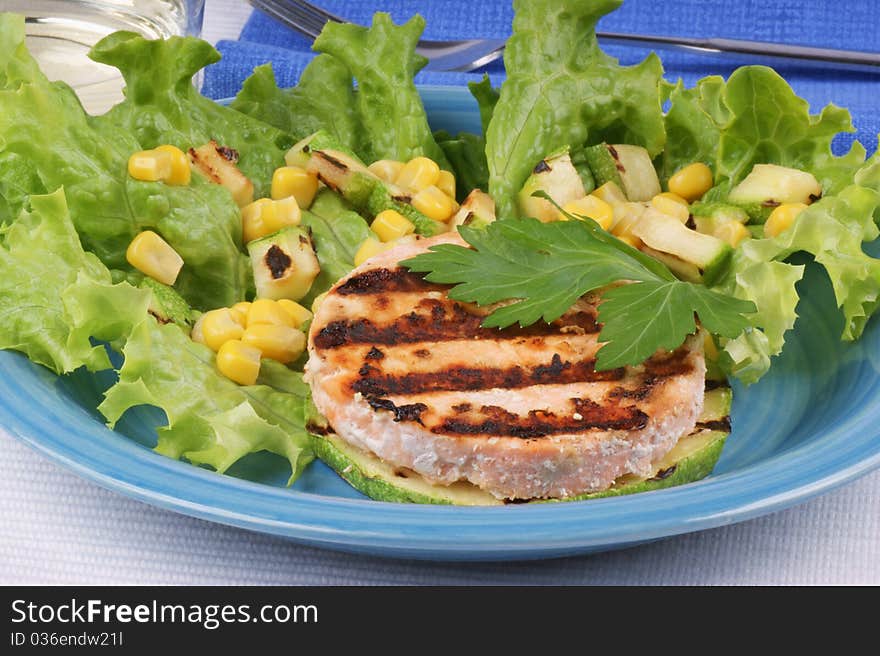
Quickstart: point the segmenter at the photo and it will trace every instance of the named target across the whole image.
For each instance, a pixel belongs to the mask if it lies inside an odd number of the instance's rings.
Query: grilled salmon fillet
[[[435,484],[466,480],[502,499],[562,498],[608,488],[618,477],[628,474],[651,475],[651,464],[664,456],[681,436],[691,432],[702,409],[705,375],[701,335],[692,336],[675,352],[659,352],[640,366],[597,372],[594,367],[599,329],[595,299],[584,297],[554,324],[539,323],[525,328],[487,329],[480,325],[488,310],[450,300],[445,286],[431,284],[397,264],[439,243],[465,243],[453,232],[399,246],[369,260],[337,283],[328,293],[315,314],[309,334],[306,376],[316,405],[336,434],[353,446],[372,453],[396,467],[413,470]]]

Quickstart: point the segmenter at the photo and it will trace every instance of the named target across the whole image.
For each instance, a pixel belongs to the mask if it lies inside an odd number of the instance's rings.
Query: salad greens
[[[507,74],[487,132],[486,147],[489,171],[489,191],[495,200],[500,217],[517,216],[515,197],[535,165],[548,154],[567,146],[606,141],[644,146],[652,157],[661,153],[666,140],[659,90],[662,76],[662,65],[653,53],[637,66],[621,67],[615,59],[602,52],[595,36],[595,25],[601,17],[620,6],[622,0],[598,0],[593,2],[567,3],[556,0],[515,0],[513,32],[505,48],[504,62]]]
[[[361,147],[358,153],[364,160],[371,162],[382,159],[406,161],[420,154],[437,161],[441,168],[450,168],[445,155],[434,140],[420,96],[413,81],[414,76],[428,61],[414,51],[424,27],[424,18],[416,15],[403,25],[395,26],[388,14],[376,12],[371,28],[352,24],[328,23],[313,45],[316,50],[332,55],[344,63],[352,73],[358,84],[355,103],[363,132]]]
[[[190,83],[193,76],[220,56],[208,43],[187,37],[150,41],[130,32],[113,33],[94,48],[92,58],[122,70],[127,86],[125,100],[103,116],[88,116],[69,86],[47,80],[24,46],[24,18],[0,13],[0,349],[15,349],[61,375],[83,366],[92,371],[112,368],[108,347],[125,357],[100,409],[112,427],[129,408],[146,403],[164,410],[168,424],[159,429],[158,452],[223,471],[252,452],[269,451],[287,459],[294,479],[314,456],[308,426],[320,422],[300,370],[264,360],[257,385],[240,386],[219,374],[212,350],[193,341],[182,324],[158,322],[150,312],[154,291],[128,283],[138,278],[124,255],[132,239],[146,229],[157,231],[186,262],[173,288],[197,311],[230,306],[253,295],[249,263],[242,249],[242,214],[228,190],[196,174],[186,187],[134,180],[126,171],[131,153],[169,143],[185,151],[212,141],[237,152],[239,168],[253,182],[256,198],[269,196],[272,176],[291,145],[318,132],[368,164],[384,158],[403,162],[423,154],[455,174],[459,201],[475,188],[490,192],[500,219],[483,228],[460,228],[471,249],[445,244],[406,263],[432,281],[454,285],[450,297],[483,305],[506,302],[487,317],[488,327],[555,320],[586,292],[602,291],[599,370],[642,362],[659,348],[675,349],[699,323],[721,340],[723,367],[746,384],[765,374],[795,323],[802,266],[785,261],[795,252],[806,252],[827,271],[845,324],[842,339],[857,339],[880,302],[880,262],[862,249],[880,235],[880,153],[865,163],[865,149],[857,143],[842,157],[831,152],[833,138],[853,129],[848,111],[831,105],[816,115],[773,70],[758,66],[739,69],[726,80],[712,75],[690,88],[664,81],[660,60],[653,54],[636,66],[624,67],[599,49],[595,23],[623,1],[516,0],[513,33],[505,52],[507,77],[499,92],[487,78],[469,85],[480,111],[482,134],[432,132],[413,77],[426,63],[414,50],[425,24],[419,16],[399,26],[378,12],[371,27],[330,23],[314,45],[319,53],[292,89],[279,89],[270,65],[257,67],[229,108],[201,96]],[[716,184],[704,199],[720,200],[758,164],[777,164],[812,173],[821,184],[824,196],[804,210],[793,227],[770,239],[757,232],[736,247],[725,272],[709,287],[677,279],[663,264],[585,221],[546,223],[519,217],[516,197],[538,161],[566,147],[576,159],[583,149],[604,142],[643,146],[654,160],[661,182],[692,161],[709,165]],[[371,234],[367,220],[328,187],[300,217],[310,232],[321,270],[303,304],[307,305],[353,269],[356,252]]]
[[[336,141],[347,149],[355,152],[359,151],[360,128],[355,107],[355,98],[351,73],[345,64],[331,55],[319,55],[303,70],[297,87],[282,90],[277,86],[273,70],[270,64],[259,65],[244,83],[241,90],[231,104],[231,108],[290,134],[299,141],[320,130],[330,134]]]

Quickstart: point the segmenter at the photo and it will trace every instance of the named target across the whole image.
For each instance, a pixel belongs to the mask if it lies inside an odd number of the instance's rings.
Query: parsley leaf
[[[641,363],[659,349],[675,349],[696,329],[695,312],[708,331],[733,338],[750,325],[743,314],[754,312],[754,304],[675,278],[664,265],[601,230],[594,222],[577,220],[543,223],[534,219],[495,221],[484,229],[461,227],[458,231],[471,248],[443,243],[401,264],[414,272],[423,273],[429,282],[454,285],[449,298],[485,306],[505,302],[486,317],[483,326],[503,328],[517,323],[524,327],[542,319],[549,323],[559,318],[583,295],[622,281],[632,282],[605,290],[598,318],[604,325],[599,337],[605,343],[598,353],[597,370],[604,370]]]

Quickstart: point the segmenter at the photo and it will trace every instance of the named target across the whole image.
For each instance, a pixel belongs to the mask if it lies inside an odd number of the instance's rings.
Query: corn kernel
[[[664,192],[653,197],[650,204],[656,209],[664,214],[674,217],[683,223],[687,222],[690,216],[689,207],[688,203],[678,195],[671,192]]]
[[[218,368],[223,375],[241,385],[251,385],[255,384],[259,374],[260,366],[261,350],[236,339],[225,342],[217,353],[216,362]]]
[[[318,180],[315,174],[299,167],[287,166],[276,169],[273,175],[271,187],[271,199],[278,200],[293,196],[299,208],[306,209],[311,205],[318,189]]]
[[[411,203],[413,207],[426,216],[436,221],[446,222],[457,210],[458,205],[453,198],[447,195],[436,186],[432,185],[426,187],[420,191],[412,198]]]
[[[381,212],[376,216],[371,225],[371,230],[384,242],[389,242],[414,232],[415,228],[414,224],[398,212],[390,209]]]
[[[442,169],[439,173],[437,181],[435,184],[441,191],[452,199],[456,199],[456,181],[454,175],[450,172]]]
[[[188,155],[180,149],[172,145],[163,145],[156,148],[154,152],[167,154],[170,164],[168,175],[161,179],[166,183],[173,186],[184,186],[189,184],[191,180],[191,165]]]
[[[608,230],[614,222],[614,212],[611,205],[598,197],[589,195],[582,198],[566,203],[562,209],[569,214],[574,215],[579,218],[583,216],[590,218],[598,224],[603,230]],[[560,219],[566,219],[565,215],[560,213]]]
[[[202,334],[206,345],[217,353],[223,344],[231,340],[241,339],[244,330],[243,326],[237,322],[229,308],[219,308],[208,312],[203,315],[202,328]]]
[[[287,299],[282,299],[277,301],[278,306],[285,310],[290,316],[293,322],[294,327],[299,328],[313,317],[313,314],[306,308],[297,302]]]
[[[305,349],[306,343],[305,335],[300,331],[289,326],[269,324],[259,324],[255,325],[249,325],[242,338],[243,343],[260,350],[263,356],[277,361],[286,364],[294,360],[302,354]]]
[[[436,162],[429,158],[420,156],[411,160],[404,165],[395,179],[396,184],[408,190],[417,192],[425,188],[436,184],[438,180],[440,169]]]
[[[230,311],[234,319],[244,328],[247,326],[247,317],[251,304],[250,302],[239,302],[230,307]]]
[[[326,298],[328,293],[325,292],[315,297],[312,303],[311,308],[312,315],[316,314],[321,305]],[[372,240],[378,242],[379,244],[378,240]],[[371,241],[369,239],[365,241]]]
[[[301,212],[295,198],[291,196],[280,200],[259,199],[241,209],[242,218],[243,240],[247,243],[278,231],[284,227],[292,225],[299,225],[301,218]]]
[[[711,169],[705,164],[701,162],[695,162],[680,169],[669,178],[668,185],[669,191],[676,194],[690,202],[700,198],[713,186],[713,175]]]
[[[742,241],[750,236],[749,230],[742,224],[737,221],[729,221],[719,226],[714,232],[714,236],[724,241],[735,248]]]
[[[392,160],[378,160],[368,166],[368,170],[384,181],[389,182],[393,182],[396,180],[404,166],[403,162]]]
[[[171,157],[166,153],[159,153],[154,150],[138,151],[131,155],[128,161],[128,172],[131,177],[143,181],[159,181],[169,176],[171,169]]]
[[[591,194],[592,195],[608,203],[613,206],[614,204],[627,202],[627,198],[620,188],[616,183],[609,181],[594,190]]]
[[[204,336],[202,329],[202,325],[204,320],[204,314],[201,314],[195,322],[191,330],[190,336],[192,340],[198,343],[202,344],[206,344]]]
[[[173,285],[184,263],[179,254],[163,239],[155,232],[148,230],[137,235],[128,246],[126,253],[126,258],[129,264],[146,275],[166,285]]]
[[[764,237],[775,237],[791,227],[801,212],[808,207],[802,203],[784,203],[773,209],[764,226]]]
[[[288,312],[275,301],[266,298],[254,300],[247,312],[247,327],[264,324],[294,327],[294,321]]]
[[[391,245],[382,242],[375,238],[371,237],[364,240],[356,252],[354,258],[354,262],[355,266],[359,266],[373,257],[389,249]],[[314,305],[312,310],[314,313]]]

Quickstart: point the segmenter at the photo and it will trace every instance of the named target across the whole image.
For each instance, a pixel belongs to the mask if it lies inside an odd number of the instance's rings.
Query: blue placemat
[[[734,3],[729,0],[625,0],[622,7],[602,20],[599,30],[653,34],[738,38],[880,52],[880,3],[873,0],[849,0],[805,2],[798,0],[742,0]],[[255,11],[242,31],[238,41],[221,41],[218,45],[224,60],[207,69],[203,92],[214,99],[234,96],[255,65],[272,62],[280,86],[294,86],[301,72],[314,55],[309,41],[270,17]],[[418,12],[426,18],[425,39],[504,38],[510,34],[513,13],[510,1],[469,2],[460,0],[388,0],[384,2],[341,0],[320,0],[319,4],[330,12],[367,25],[374,11],[388,11],[399,24]],[[880,74],[844,72],[831,68],[806,68],[783,64],[774,64],[816,113],[830,101],[851,110],[858,133],[838,138],[835,150],[844,150],[855,137],[873,153],[880,130],[880,113],[876,112]],[[660,53],[669,80],[681,78],[689,85],[706,74],[728,75],[736,67],[755,60],[666,51]],[[480,74],[421,72],[416,79],[421,84],[461,84],[480,78]],[[626,64],[636,63],[646,55],[647,49],[608,46],[606,50]],[[485,68],[497,85],[503,80],[503,64],[499,61]]]

